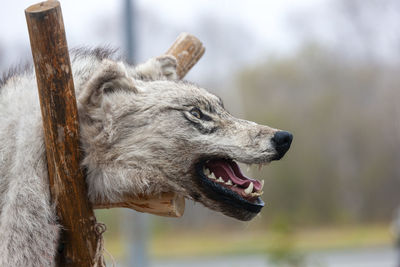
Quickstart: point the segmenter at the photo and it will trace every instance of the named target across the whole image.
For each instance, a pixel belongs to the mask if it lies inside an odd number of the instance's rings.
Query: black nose
[[[277,153],[276,158],[276,160],[278,160],[282,158],[288,150],[289,149],[292,142],[293,136],[292,134],[286,131],[279,131],[277,132],[276,132],[272,139],[271,139]]]

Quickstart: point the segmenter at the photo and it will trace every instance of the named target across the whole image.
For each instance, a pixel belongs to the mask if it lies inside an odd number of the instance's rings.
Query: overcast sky
[[[270,51],[285,53],[292,50],[298,43],[297,36],[288,30],[287,23],[292,13],[304,10],[323,8],[325,0],[299,0],[295,1],[287,0],[263,1],[215,0],[203,1],[173,0],[166,1],[156,0],[136,0],[135,7],[138,27],[146,28],[144,16],[148,15],[147,21],[151,20],[160,24],[156,29],[142,29],[142,33],[137,35],[143,39],[137,41],[140,53],[137,59],[141,60],[164,51],[178,33],[184,31],[199,35],[199,17],[209,17],[216,21],[229,30],[224,32],[235,33],[235,27],[240,27],[241,32],[247,32],[247,36],[241,36],[239,30],[237,39],[250,38],[252,47],[238,47],[237,57],[242,57],[248,60],[255,60],[256,55]],[[104,1],[92,0],[70,0],[61,2],[68,41],[70,47],[89,45],[109,44],[118,47],[123,47],[122,15],[123,5],[123,0]],[[2,67],[9,64],[16,63],[30,55],[28,35],[23,9],[36,2],[24,0],[22,1],[9,1],[6,8],[0,9],[0,45],[5,54],[1,55]],[[157,42],[151,43],[150,36],[155,36]],[[156,38],[161,35],[166,39],[161,42]],[[224,42],[224,34],[219,34],[221,42]]]
[[[213,78],[230,75],[244,66],[264,61],[270,56],[277,57],[295,52],[306,43],[314,41],[335,51],[341,51],[341,56],[368,55],[373,53],[362,50],[374,48],[378,57],[397,60],[400,56],[398,47],[400,43],[397,27],[400,14],[400,5],[396,5],[396,0],[374,1],[312,0],[245,0],[136,0],[133,14],[135,19],[136,39],[135,57],[137,61],[143,61],[150,57],[162,54],[171,44],[180,32],[188,32],[197,36],[206,45],[206,54],[196,66],[196,70],[189,73],[188,79],[198,82],[205,76],[211,84]],[[123,10],[125,0],[61,0],[64,19],[69,47],[108,45],[124,49]],[[7,8],[0,9],[0,71],[31,58],[27,29],[23,9],[36,2],[24,0],[8,1]],[[355,21],[343,7],[352,7],[351,3],[357,3],[366,8],[364,13],[354,13]],[[357,28],[357,19],[365,15],[363,22],[370,23]]]

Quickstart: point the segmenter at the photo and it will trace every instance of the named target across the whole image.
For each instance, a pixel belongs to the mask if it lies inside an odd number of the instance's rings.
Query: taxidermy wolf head
[[[176,61],[171,55],[152,59],[145,63],[134,68],[126,64],[105,59],[99,62],[96,68],[81,85],[79,96],[79,113],[81,120],[81,138],[85,155],[83,164],[88,172],[89,196],[93,200],[119,201],[124,193],[143,195],[173,190],[210,208],[240,220],[249,220],[259,213],[264,204],[261,198],[264,182],[244,176],[237,162],[248,164],[264,164],[281,159],[291,145],[292,135],[288,132],[236,118],[226,111],[220,98],[197,86],[187,82],[178,81],[175,70]]]

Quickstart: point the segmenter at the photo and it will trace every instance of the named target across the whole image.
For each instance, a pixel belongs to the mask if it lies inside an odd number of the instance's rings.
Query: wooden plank
[[[123,201],[116,203],[100,202],[94,204],[94,208],[109,208],[120,207],[133,209],[142,212],[150,213],[161,216],[174,217],[178,217],[182,216],[185,208],[185,201],[183,196],[173,192],[169,192],[161,195],[136,197],[132,195],[126,195]],[[175,56],[177,59],[177,71],[180,79],[184,77],[187,73],[199,60],[205,51],[205,48],[199,39],[194,36],[187,33],[181,33],[176,40],[168,50],[166,54]]]
[[[52,202],[57,204],[56,208],[59,221],[64,230],[61,239],[62,250],[57,259],[58,266],[93,266],[97,247],[97,236],[94,231],[96,222],[93,210],[87,198],[87,189],[83,173],[80,166],[78,115],[71,66],[60,5],[58,1],[47,1],[28,7],[25,11],[36,74],[43,122],[47,161]]]

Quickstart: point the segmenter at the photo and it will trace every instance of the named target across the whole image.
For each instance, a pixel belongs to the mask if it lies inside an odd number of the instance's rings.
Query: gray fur
[[[135,68],[122,62],[113,61],[108,53],[100,51],[94,52],[79,50],[71,57],[80,119],[81,142],[84,155],[82,165],[86,169],[90,200],[119,201],[123,193],[140,194],[154,194],[166,191],[175,191],[202,203],[209,208],[234,216],[224,205],[207,197],[206,193],[200,189],[194,173],[195,164],[202,158],[212,157],[231,158],[244,163],[265,163],[271,161],[277,153],[269,141],[277,130],[233,117],[224,109],[220,99],[203,89],[189,83],[177,81],[175,58],[168,56],[155,58]],[[41,117],[35,78],[32,70],[9,76],[0,89],[0,162],[0,266],[53,266],[60,227],[57,223],[54,208],[50,203]],[[195,106],[211,120],[199,120],[189,111]]]

